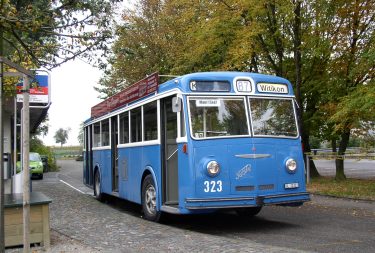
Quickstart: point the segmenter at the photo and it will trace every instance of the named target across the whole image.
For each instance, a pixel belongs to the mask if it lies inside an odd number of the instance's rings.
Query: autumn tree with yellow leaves
[[[337,144],[338,155],[345,153],[352,130],[375,121],[374,104],[374,78],[375,55],[374,49],[375,5],[374,0],[340,0],[336,1],[316,0],[311,1],[301,0],[168,0],[139,0],[134,8],[124,11],[122,24],[116,28],[117,38],[113,47],[113,55],[109,60],[110,64],[98,90],[107,96],[155,71],[165,74],[179,75],[191,72],[219,70],[260,72],[282,76],[292,81],[299,106],[298,115],[305,152],[310,150],[309,141],[311,134]],[[342,160],[336,160],[336,180],[345,179]],[[312,162],[312,175],[319,175]]]

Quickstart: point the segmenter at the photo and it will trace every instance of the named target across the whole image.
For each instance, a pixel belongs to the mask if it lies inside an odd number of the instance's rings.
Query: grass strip
[[[320,177],[318,178],[313,178],[307,186],[307,190],[311,193],[320,194],[338,197],[343,197],[364,200],[375,200],[375,180],[352,179],[348,179],[341,181],[337,181],[333,178],[329,177]]]

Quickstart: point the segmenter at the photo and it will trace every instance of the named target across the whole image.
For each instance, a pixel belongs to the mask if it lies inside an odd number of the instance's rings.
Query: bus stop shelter
[[[0,126],[0,229],[0,252],[4,251],[5,244],[4,237],[4,229],[5,225],[4,218],[4,214],[5,200],[16,196],[10,196],[5,194],[21,194],[23,201],[23,215],[24,247],[29,248],[30,246],[29,234],[30,206],[33,198],[30,200],[30,180],[29,176],[22,177],[22,180],[16,180],[21,174],[29,175],[29,139],[30,133],[34,133],[39,125],[45,118],[51,103],[50,100],[50,77],[48,72],[32,71],[26,69],[14,63],[3,57],[0,57]],[[9,77],[15,77],[19,79],[20,83],[16,85],[17,96],[4,96],[4,80]],[[23,173],[16,174],[17,153],[20,153],[22,158],[21,162]],[[8,66],[8,72],[4,72],[4,65]]]

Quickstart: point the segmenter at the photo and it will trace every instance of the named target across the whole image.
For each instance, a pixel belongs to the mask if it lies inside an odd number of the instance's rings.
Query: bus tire
[[[262,207],[260,206],[256,207],[254,207],[240,208],[236,209],[236,211],[237,215],[241,217],[245,217],[250,218],[255,216],[261,211]]]
[[[156,192],[155,185],[152,175],[150,174],[145,177],[142,184],[142,209],[144,216],[145,219],[151,221],[158,222],[160,218],[161,214],[161,212],[157,210],[157,196]]]
[[[95,197],[97,200],[102,201],[103,199],[103,194],[101,192],[101,185],[100,172],[98,171],[96,171],[94,178],[94,193]]]

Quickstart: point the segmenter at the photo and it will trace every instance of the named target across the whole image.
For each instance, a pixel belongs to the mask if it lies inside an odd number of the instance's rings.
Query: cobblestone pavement
[[[59,173],[46,173],[43,180],[33,182],[33,191],[41,191],[54,200],[50,205],[50,224],[52,232],[51,248],[47,251],[56,252],[301,252],[300,250],[296,250],[265,245],[241,238],[227,238],[188,230],[157,223],[149,222],[135,215],[141,213],[119,208],[95,200],[92,195],[81,193],[60,181]],[[43,252],[43,248],[33,248],[35,252]],[[6,252],[14,252],[18,250],[8,250]]]

